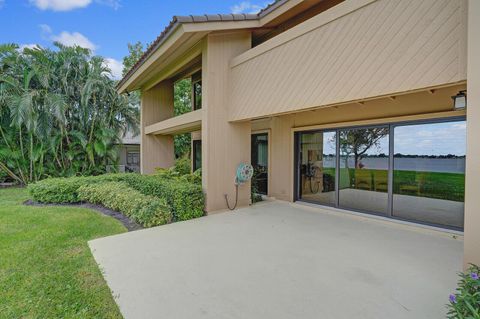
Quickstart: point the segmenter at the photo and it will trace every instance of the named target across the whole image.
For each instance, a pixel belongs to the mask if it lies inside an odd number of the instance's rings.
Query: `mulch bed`
[[[0,188],[10,188],[21,187],[21,186],[17,184],[19,183],[9,182],[4,182],[0,183]]]
[[[107,208],[100,205],[96,205],[88,203],[68,204],[47,204],[36,202],[32,200],[28,200],[24,202],[24,205],[33,206],[61,206],[86,208],[94,210],[104,215],[112,217],[116,219],[122,223],[126,227],[128,231],[133,231],[143,229],[143,227],[132,220],[126,216],[116,211]]]

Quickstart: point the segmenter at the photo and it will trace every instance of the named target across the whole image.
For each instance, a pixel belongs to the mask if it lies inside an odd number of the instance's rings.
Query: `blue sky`
[[[455,122],[435,123],[430,123],[400,126],[395,127],[394,152],[406,155],[445,155],[452,154],[463,157],[466,153],[466,121],[453,121]],[[366,153],[370,155],[376,155],[380,153],[389,154],[389,140],[388,136],[380,140],[378,147],[373,147]],[[332,132],[327,132],[324,138],[328,141],[324,144],[325,150],[325,154],[335,154],[335,134]]]
[[[145,43],[153,41],[169,22],[173,15],[243,12],[248,13],[256,12],[261,8],[268,4],[268,0],[247,1],[237,0],[179,0],[173,1],[147,0],[0,0],[0,43],[16,43],[22,45],[31,45],[38,44],[44,47],[51,46],[54,40],[62,42],[68,45],[74,43],[91,48],[97,54],[108,58],[112,71],[118,75],[121,70],[120,62],[127,53],[127,43],[139,41]]]

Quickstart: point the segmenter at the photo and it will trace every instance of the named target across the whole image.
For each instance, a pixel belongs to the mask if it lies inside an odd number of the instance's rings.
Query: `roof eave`
[[[245,19],[239,19],[236,15],[232,15],[232,18],[227,20],[223,16],[223,19],[217,19],[204,21],[195,20],[189,21],[184,17],[175,17],[170,24],[151,46],[148,49],[143,56],[120,81],[117,85],[117,90],[120,94],[138,89],[136,85],[131,86],[138,80],[145,69],[162,54],[156,54],[162,46],[165,49],[172,45],[183,35],[187,33],[204,32],[211,32],[221,30],[244,29],[259,27],[259,20],[249,16]],[[172,37],[176,32],[180,32],[175,37],[173,42]],[[193,15],[192,19],[196,18]]]
[[[182,23],[176,21],[171,23],[166,33],[157,37],[162,39],[153,45],[144,53],[145,57],[140,59],[120,81],[117,85],[117,90],[119,94],[125,93],[129,91],[133,91],[139,88],[137,87],[131,87],[132,83],[137,80],[143,71],[139,72],[139,70],[144,69],[145,65],[165,42],[171,39],[173,34],[180,29]]]

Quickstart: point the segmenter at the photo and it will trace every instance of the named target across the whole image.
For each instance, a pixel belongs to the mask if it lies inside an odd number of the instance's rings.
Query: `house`
[[[156,167],[170,167],[174,161],[173,135],[192,131],[192,161],[197,169],[201,165],[207,212],[222,210],[236,197],[235,174],[239,163],[253,163],[257,174],[257,190],[277,199],[287,201],[302,201],[464,232],[464,262],[480,264],[480,161],[480,58],[480,39],[474,30],[480,30],[480,2],[473,0],[429,0],[417,1],[383,0],[277,0],[257,14],[176,16],[117,87],[120,93],[141,90],[141,173],[152,173]],[[173,88],[175,81],[191,76],[193,101],[191,112],[173,118]],[[238,186],[238,206],[250,204],[250,183]]]
[[[114,171],[125,172],[140,172],[140,135],[136,134],[136,135],[131,131],[127,131],[124,136],[121,137],[121,144],[117,144],[118,150],[118,164],[116,165],[117,169]],[[107,171],[112,171],[113,169],[112,165],[107,165]]]

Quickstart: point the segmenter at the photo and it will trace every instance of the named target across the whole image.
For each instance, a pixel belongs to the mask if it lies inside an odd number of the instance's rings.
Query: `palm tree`
[[[110,71],[101,57],[91,55],[89,50],[78,47],[67,47],[56,43],[56,51],[37,47],[32,49],[26,48],[20,52],[17,45],[12,44],[0,45],[0,170],[4,171],[12,178],[23,184],[49,176],[63,176],[91,174],[98,174],[104,172],[106,163],[116,160],[115,145],[119,142],[119,138],[129,127],[138,130],[138,108],[128,102],[127,98],[117,94],[114,81],[110,77]]]

